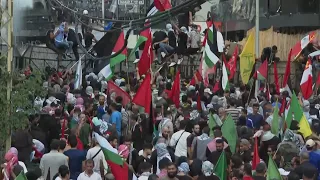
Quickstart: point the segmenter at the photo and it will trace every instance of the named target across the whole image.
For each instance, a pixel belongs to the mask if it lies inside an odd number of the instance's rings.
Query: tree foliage
[[[46,91],[42,86],[41,72],[34,72],[31,76],[27,77],[16,71],[8,73],[7,68],[7,57],[0,57],[0,125],[1,129],[0,134],[0,144],[8,137],[9,133],[17,130],[26,128],[28,124],[28,115],[36,113],[36,109],[34,108],[33,101],[37,95],[43,97],[46,95]],[[8,84],[12,79],[12,88],[11,93],[10,100],[8,100],[7,95]]]

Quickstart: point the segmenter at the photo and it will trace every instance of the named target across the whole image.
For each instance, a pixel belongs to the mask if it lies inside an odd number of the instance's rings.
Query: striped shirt
[[[227,114],[230,114],[234,121],[238,121],[239,116],[240,112],[240,110],[236,108],[230,108],[225,110]]]

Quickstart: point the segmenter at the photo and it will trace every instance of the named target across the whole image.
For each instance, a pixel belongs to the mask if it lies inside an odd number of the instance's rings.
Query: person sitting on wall
[[[78,60],[79,60],[78,46],[77,35],[78,37],[80,42],[82,42],[82,37],[81,33],[79,33],[77,34],[74,29],[69,28],[67,39],[68,42],[72,42],[73,43],[72,45],[72,49],[75,56],[75,59]]]
[[[54,32],[55,30],[55,26],[53,23],[51,26],[51,29],[47,31],[46,36],[46,47],[52,50],[56,53],[58,54],[58,61],[60,62],[62,58],[62,54],[63,54],[61,50],[58,49],[55,45],[55,38],[58,34],[58,30],[55,34]]]
[[[57,48],[66,50],[66,55],[71,58],[70,52],[72,51],[73,43],[72,41],[67,41],[66,38],[67,40],[69,30],[67,22],[65,22],[65,21],[60,24],[59,28],[56,33],[58,34],[55,37],[55,45]]]
[[[162,63],[161,59],[161,55],[164,58],[170,56],[173,52],[174,54],[175,49],[167,43],[169,43],[169,35],[171,31],[174,36],[173,30],[171,25],[170,23],[170,28],[168,25],[166,28],[168,32],[168,36],[166,32],[162,31],[158,31],[153,34],[153,48],[156,50],[157,54],[157,61],[160,65]]]

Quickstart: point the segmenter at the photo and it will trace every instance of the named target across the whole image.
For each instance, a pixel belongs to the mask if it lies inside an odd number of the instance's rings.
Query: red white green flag
[[[135,46],[131,51],[129,56],[128,59],[131,59],[135,54],[135,53],[141,45],[147,41],[150,33],[151,33],[151,28],[147,28],[149,29],[146,29],[140,33],[139,37]],[[148,24],[150,23],[146,23],[146,27]]]
[[[268,62],[266,59],[260,66],[258,70],[255,72],[254,77],[255,79],[260,80],[265,80],[267,79],[268,67]]]
[[[108,81],[113,75],[115,66],[120,63],[124,61],[126,59],[127,53],[127,48],[125,48],[121,53],[114,57],[110,59],[110,63],[105,66],[100,72]],[[118,39],[113,49],[112,54],[114,54],[117,52],[119,52],[125,43],[124,38],[124,33],[123,30],[120,34]]]

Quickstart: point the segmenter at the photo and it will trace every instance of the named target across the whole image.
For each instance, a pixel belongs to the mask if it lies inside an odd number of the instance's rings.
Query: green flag
[[[305,138],[311,135],[312,133],[310,126],[304,114],[298,99],[295,93],[296,92],[293,92],[290,104],[290,107],[287,115],[286,118],[287,127],[290,128],[292,120],[295,120],[299,122],[299,126],[300,128],[299,132],[302,133]]]
[[[271,132],[277,136],[279,132],[279,114],[278,101],[277,101],[275,106],[274,109],[273,113],[273,117],[271,125]]]
[[[232,118],[229,113],[226,119],[221,128],[222,133],[223,137],[227,140],[230,147],[232,153],[235,153],[238,135],[237,136],[237,131],[234,120]]]
[[[214,170],[215,174],[221,179],[219,180],[226,180],[227,178],[227,162],[225,152],[223,151],[220,156]]]
[[[210,137],[211,137],[215,136],[213,134],[213,129],[216,125],[217,127],[217,125],[212,113],[210,113],[209,116],[209,123],[210,133]]]
[[[27,180],[27,178],[22,170],[21,173],[14,179],[17,180]]]
[[[267,173],[267,178],[265,179],[270,180],[282,180],[282,176],[281,176],[279,171],[276,165],[271,156],[269,156],[268,166]]]

